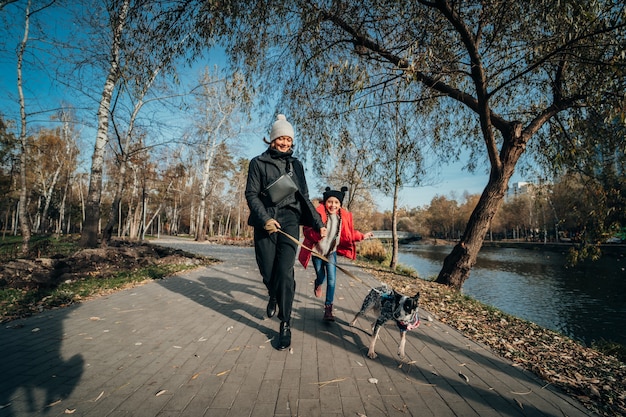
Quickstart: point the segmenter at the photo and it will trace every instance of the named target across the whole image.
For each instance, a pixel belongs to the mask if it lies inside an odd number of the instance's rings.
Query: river
[[[566,254],[559,252],[510,248],[495,248],[483,247],[469,277],[463,285],[462,291],[473,298],[507,313],[559,332],[588,345],[594,341],[605,340],[626,345],[626,257],[619,255],[605,256],[599,261],[572,268],[565,267]],[[451,250],[452,246],[438,246],[423,244],[401,246],[398,259],[400,263],[416,270],[420,277],[434,277],[439,273],[444,258]]]

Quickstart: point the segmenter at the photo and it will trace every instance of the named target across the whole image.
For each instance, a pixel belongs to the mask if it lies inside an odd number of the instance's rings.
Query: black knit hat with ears
[[[325,191],[323,194],[323,202],[325,202],[328,198],[333,197],[337,198],[342,206],[343,200],[345,196],[345,194],[348,189],[346,186],[342,186],[340,191],[334,190],[333,191],[330,187],[326,187]]]

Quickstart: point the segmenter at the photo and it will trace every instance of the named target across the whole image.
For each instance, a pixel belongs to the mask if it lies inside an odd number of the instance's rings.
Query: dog
[[[378,312],[378,318],[374,321],[372,335],[367,356],[372,359],[376,359],[375,346],[381,326],[389,320],[393,319],[400,330],[401,337],[397,353],[400,358],[405,358],[405,352],[406,332],[419,326],[420,322],[418,314],[418,304],[420,293],[416,293],[412,298],[401,294],[385,286],[371,289],[364,299],[360,311],[356,313],[354,319],[350,322],[350,326],[354,327],[358,318],[371,309]]]

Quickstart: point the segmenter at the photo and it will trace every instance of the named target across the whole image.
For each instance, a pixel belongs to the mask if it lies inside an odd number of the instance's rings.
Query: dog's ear
[[[420,294],[421,293],[417,292],[414,297],[411,297],[417,301],[419,299],[420,295]]]

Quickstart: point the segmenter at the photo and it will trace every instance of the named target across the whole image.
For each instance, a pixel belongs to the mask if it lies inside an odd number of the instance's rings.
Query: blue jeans
[[[332,263],[329,263],[313,255],[312,260],[317,277],[315,281],[315,285],[316,287],[323,284],[326,279],[327,281],[327,287],[325,305],[333,304],[336,282],[336,268],[337,254],[336,251],[329,254],[326,258]]]

